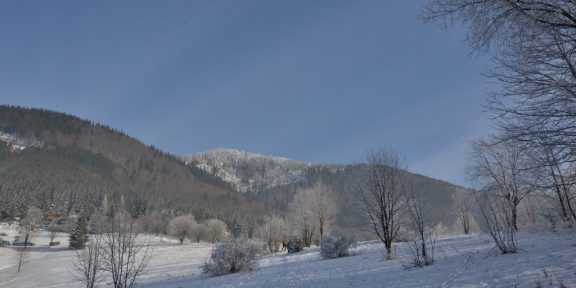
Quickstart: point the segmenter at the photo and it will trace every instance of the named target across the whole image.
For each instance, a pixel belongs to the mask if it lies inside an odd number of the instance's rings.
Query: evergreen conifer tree
[[[83,249],[85,246],[86,242],[88,242],[88,228],[87,230],[88,219],[84,216],[80,216],[76,222],[74,229],[70,235],[69,243],[69,247],[72,249]]]

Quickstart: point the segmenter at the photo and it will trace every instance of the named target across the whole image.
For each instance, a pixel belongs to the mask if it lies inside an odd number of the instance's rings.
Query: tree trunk
[[[519,204],[514,204],[512,208],[512,223],[514,231],[518,232],[517,219],[517,205]]]

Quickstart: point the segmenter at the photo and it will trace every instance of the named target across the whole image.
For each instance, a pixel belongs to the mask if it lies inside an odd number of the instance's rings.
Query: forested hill
[[[98,208],[105,194],[117,204],[122,197],[126,206],[135,216],[154,210],[162,210],[169,213],[193,212],[198,218],[217,217],[224,219],[256,217],[262,212],[260,205],[233,191],[230,185],[192,166],[187,166],[179,159],[143,143],[117,130],[69,115],[45,110],[0,105],[0,200],[0,218],[11,218],[22,216],[30,205],[45,210],[52,208],[59,214],[68,214]]]
[[[288,205],[298,190],[305,187],[309,187],[320,181],[329,186],[336,200],[339,212],[336,216],[335,224],[341,228],[352,229],[357,228],[363,224],[364,215],[358,205],[355,192],[359,184],[358,181],[365,169],[364,165],[313,164],[280,157],[269,156],[232,149],[216,149],[193,154],[182,158],[188,165],[201,169],[223,180],[235,188],[238,193],[244,194],[274,211],[287,211]],[[456,212],[452,208],[455,195],[468,192],[464,188],[447,182],[416,174],[410,174],[416,186],[423,188],[428,196],[432,208],[430,213],[435,223],[441,223],[445,226],[452,227],[457,220]]]
[[[354,192],[362,165],[334,165],[314,164],[234,150],[214,150],[182,158],[171,155],[143,143],[117,130],[70,115],[44,110],[0,105],[0,209],[0,219],[12,219],[23,216],[31,205],[46,211],[51,210],[63,216],[83,212],[90,213],[99,208],[105,195],[116,205],[122,205],[135,216],[158,211],[167,216],[191,213],[198,219],[219,218],[225,221],[230,227],[244,222],[251,230],[266,214],[275,213],[286,216],[289,204],[298,190],[320,181],[331,187],[337,202],[338,212],[334,224],[342,228],[356,230],[362,222],[362,213],[355,204]],[[451,184],[415,174],[414,180],[425,184],[433,202],[435,222],[451,225],[457,220],[452,208],[453,196],[464,189]]]

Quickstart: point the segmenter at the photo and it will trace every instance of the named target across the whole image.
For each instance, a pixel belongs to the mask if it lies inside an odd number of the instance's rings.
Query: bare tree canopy
[[[196,229],[197,223],[192,215],[182,215],[184,216],[179,216],[175,218],[170,221],[168,230],[169,234],[177,238],[180,242],[182,244],[186,238],[191,238],[195,229]]]
[[[228,230],[226,224],[222,221],[218,219],[209,219],[205,221],[204,225],[206,226],[208,239],[207,240],[214,243],[221,239],[225,237],[228,232]]]
[[[534,191],[534,183],[528,169],[530,166],[526,151],[522,150],[519,146],[512,143],[493,143],[480,139],[471,143],[470,157],[467,169],[467,173],[470,181],[474,183],[483,191],[488,191],[503,200],[509,208],[511,224],[516,232],[518,229],[517,223],[518,211],[518,206],[522,200]]]
[[[532,174],[535,179],[537,189],[540,195],[554,200],[559,211],[560,218],[564,221],[576,221],[576,206],[574,202],[576,198],[574,191],[574,186],[576,183],[576,176],[573,163],[566,163],[564,160],[567,154],[571,152],[569,148],[557,145],[542,145],[538,146],[532,145],[530,148],[530,155],[534,163],[532,170]]]
[[[110,221],[109,226],[101,241],[102,249],[100,250],[102,254],[103,269],[111,275],[112,281],[114,288],[128,288],[135,287],[139,278],[148,264],[151,258],[151,252],[148,240],[140,241],[137,240],[139,233],[134,221],[130,215],[126,213],[121,213],[112,221]]]
[[[539,145],[556,145],[571,147],[576,143],[576,49],[576,2],[568,0],[516,0],[504,1],[482,0],[432,0],[427,7],[426,19],[431,20],[444,19],[448,24],[458,20],[468,27],[468,41],[476,51],[485,51],[494,46],[494,59],[498,67],[487,75],[501,83],[503,87],[489,96],[488,107],[497,121],[497,125],[503,132],[501,137]],[[569,157],[560,160],[572,162],[576,161],[576,155],[571,151]]]
[[[319,237],[323,236],[334,216],[336,212],[336,208],[334,196],[328,187],[321,182],[317,182],[311,187],[300,190],[295,196],[294,200],[290,204],[290,219],[294,229],[299,231],[305,246],[308,247],[312,244],[313,240],[319,240]]]
[[[499,132],[496,142],[515,145],[530,155],[532,162],[529,168],[535,181],[534,185],[541,195],[554,198],[558,207],[560,217],[565,221],[576,221],[574,186],[574,164],[576,160],[576,154],[573,148],[576,143],[576,2],[569,0],[509,0],[505,1],[483,0],[430,0],[424,18],[431,21],[443,20],[447,26],[459,21],[468,29],[467,40],[471,47],[479,53],[492,51],[496,67],[486,75],[502,86],[488,96],[487,108],[494,120]]]
[[[263,224],[257,230],[257,234],[260,239],[265,242],[268,247],[270,253],[274,253],[279,251],[283,243],[288,237],[287,232],[287,228],[284,219],[276,215],[266,216]]]
[[[408,179],[406,184],[402,188],[407,213],[416,236],[411,245],[412,251],[412,264],[416,267],[421,267],[431,265],[434,263],[434,245],[435,241],[434,236],[434,232],[431,224],[429,190],[428,186],[416,185],[412,179]]]
[[[86,288],[93,288],[98,287],[103,278],[102,271],[103,273],[102,244],[102,235],[94,235],[90,240],[90,242],[82,249],[76,252],[76,260],[74,261],[72,270],[75,276],[84,283]]]
[[[402,190],[405,186],[408,175],[403,166],[399,156],[392,148],[380,148],[368,152],[365,159],[366,169],[360,180],[361,182],[357,189],[357,195],[359,199],[361,207],[368,217],[370,225],[379,239],[384,243],[386,250],[386,257],[391,260],[392,254],[392,244],[396,237],[400,228],[403,216],[403,205],[401,202]]]
[[[469,234],[471,231],[471,226],[473,217],[472,213],[474,202],[473,204],[474,199],[472,194],[465,191],[459,191],[453,196],[454,204],[453,208],[458,216],[458,220],[462,227],[464,234]]]

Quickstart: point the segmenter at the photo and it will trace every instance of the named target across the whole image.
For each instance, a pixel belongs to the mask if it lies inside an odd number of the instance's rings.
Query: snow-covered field
[[[201,266],[209,255],[212,246],[208,244],[187,244],[181,245],[169,240],[155,238],[153,242],[153,257],[140,285],[144,287],[560,287],[560,281],[567,287],[576,287],[576,238],[574,232],[535,234],[523,233],[519,235],[522,251],[516,254],[500,255],[488,237],[480,234],[464,236],[448,236],[437,239],[435,252],[436,264],[422,269],[407,269],[403,267],[408,256],[405,244],[398,244],[396,248],[397,260],[383,261],[383,247],[375,242],[363,242],[358,245],[355,256],[329,260],[322,260],[316,247],[297,254],[265,256],[259,259],[257,267],[254,272],[210,278],[201,273]],[[0,287],[81,287],[82,283],[78,282],[70,272],[76,252],[65,249],[68,240],[64,233],[56,239],[62,242],[62,248],[49,248],[47,233],[39,232],[33,239],[37,246],[31,249],[28,262],[24,264],[21,272],[17,274],[14,259],[15,251],[11,248],[0,248]],[[0,232],[8,233],[9,240],[16,232],[1,225]]]

